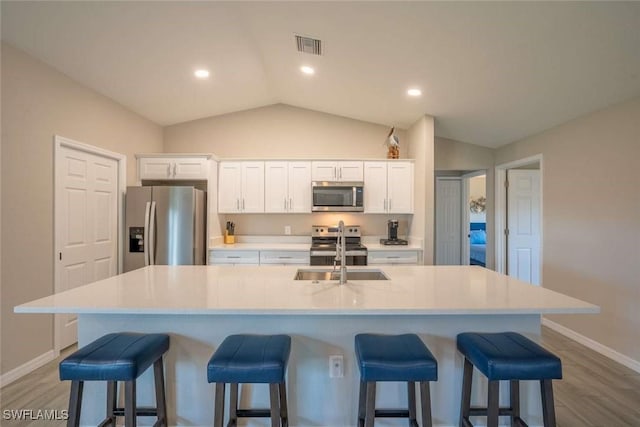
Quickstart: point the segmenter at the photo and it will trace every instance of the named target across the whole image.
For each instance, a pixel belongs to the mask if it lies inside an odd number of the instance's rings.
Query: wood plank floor
[[[640,374],[625,367],[543,326],[542,331],[542,344],[562,359],[564,380],[554,382],[554,390],[558,427],[640,427]],[[59,382],[57,368],[59,361],[76,349],[72,347],[66,350],[59,359],[44,366],[19,380],[0,389],[0,414],[6,409],[31,409],[35,411],[39,409],[67,409],[70,382]],[[64,427],[65,421],[10,421],[2,419],[0,425],[8,427]]]

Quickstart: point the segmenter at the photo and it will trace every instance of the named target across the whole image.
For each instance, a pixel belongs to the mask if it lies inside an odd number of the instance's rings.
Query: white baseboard
[[[542,324],[559,333],[585,346],[590,349],[595,351],[611,359],[616,362],[621,364],[636,372],[640,373],[640,362],[618,352],[602,344],[557,323],[543,317],[542,320]]]
[[[0,387],[3,387],[17,380],[27,374],[57,358],[59,354],[54,350],[50,350],[20,366],[1,375],[0,376]]]

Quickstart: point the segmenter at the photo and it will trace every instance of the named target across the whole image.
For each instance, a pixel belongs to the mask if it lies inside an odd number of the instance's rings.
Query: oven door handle
[[[310,251],[310,256],[326,256],[335,257],[336,255],[336,251]]]

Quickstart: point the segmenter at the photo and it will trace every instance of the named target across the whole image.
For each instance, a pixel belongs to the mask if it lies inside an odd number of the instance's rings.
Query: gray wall
[[[5,373],[53,349],[53,316],[47,315],[13,314],[13,306],[52,294],[54,289],[53,278],[53,139],[56,134],[127,155],[127,176],[130,184],[134,184],[136,166],[133,154],[137,152],[162,151],[162,131],[161,127],[131,112],[107,98],[79,85],[64,75],[18,50],[2,43],[2,130],[1,181],[2,185],[1,242],[2,249],[1,292],[1,358],[0,373]]]
[[[549,316],[550,319],[640,362],[640,347],[638,343],[640,294],[640,176],[637,171],[640,158],[640,97],[585,116],[539,134],[497,149],[495,155],[496,165],[538,154],[543,154],[543,239],[542,278],[544,287],[600,305],[602,312],[598,315],[573,315]]]

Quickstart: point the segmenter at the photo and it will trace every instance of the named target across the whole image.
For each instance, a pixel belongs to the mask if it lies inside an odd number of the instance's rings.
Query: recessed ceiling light
[[[195,76],[200,79],[205,79],[209,77],[210,73],[208,70],[204,69],[199,69],[194,72],[194,74]]]
[[[308,66],[301,66],[300,69],[303,73],[308,75],[312,75],[316,72],[315,71],[312,67]]]
[[[417,97],[422,95],[422,91],[420,89],[414,88],[410,88],[412,89],[408,89],[407,92],[408,95],[413,97]]]

